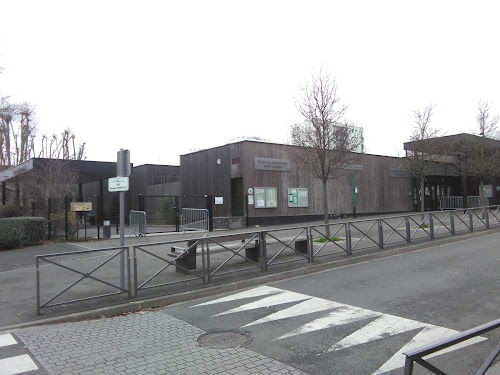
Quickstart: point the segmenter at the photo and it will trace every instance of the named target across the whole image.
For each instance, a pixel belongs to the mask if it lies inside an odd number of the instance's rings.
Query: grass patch
[[[314,239],[314,242],[323,243],[327,242],[328,239],[325,237],[318,237],[320,238]],[[342,238],[337,236],[333,236],[330,240],[335,242],[345,240]]]

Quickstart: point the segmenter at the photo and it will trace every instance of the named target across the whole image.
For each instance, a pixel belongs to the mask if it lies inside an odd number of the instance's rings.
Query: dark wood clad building
[[[208,194],[214,196],[213,217],[233,217],[248,218],[250,224],[268,224],[320,219],[322,214],[322,186],[320,180],[314,177],[309,166],[294,161],[292,151],[295,146],[245,140],[218,147],[181,155],[181,181],[183,194],[192,195]],[[353,190],[357,191],[355,196],[357,212],[361,214],[386,213],[409,211],[413,209],[411,177],[405,172],[399,169],[401,162],[400,158],[364,154],[360,154],[357,163],[348,167],[344,176],[329,182],[328,187],[330,215],[349,215],[353,213]]]

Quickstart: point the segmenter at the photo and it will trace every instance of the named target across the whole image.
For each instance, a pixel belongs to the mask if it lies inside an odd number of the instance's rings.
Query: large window
[[[269,188],[254,188],[255,200],[255,208],[277,208],[277,188],[273,188],[267,187]]]

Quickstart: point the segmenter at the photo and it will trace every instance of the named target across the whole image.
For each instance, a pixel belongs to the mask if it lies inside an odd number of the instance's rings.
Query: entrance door
[[[243,202],[244,204],[243,189],[243,178],[231,178],[231,216],[244,216],[244,207]]]

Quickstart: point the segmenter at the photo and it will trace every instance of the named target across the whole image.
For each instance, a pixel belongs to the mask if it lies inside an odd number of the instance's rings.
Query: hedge
[[[45,234],[46,222],[44,218],[38,217],[14,217],[12,218],[6,218],[0,219],[0,249],[5,250],[36,244],[43,241]]]

